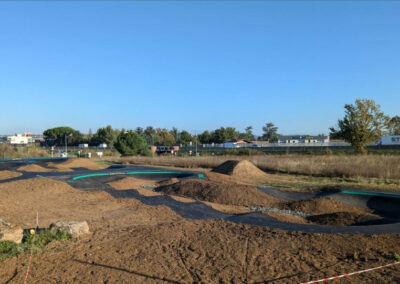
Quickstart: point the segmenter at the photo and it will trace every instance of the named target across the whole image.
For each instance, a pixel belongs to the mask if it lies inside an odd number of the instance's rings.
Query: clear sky
[[[83,132],[110,124],[116,128],[134,128],[138,126],[173,127],[194,131],[230,126],[243,130],[247,125],[253,125],[255,134],[261,134],[261,127],[267,122],[274,122],[282,134],[308,133],[312,134],[325,133],[344,115],[344,104],[354,102],[356,98],[370,98],[380,104],[383,111],[392,116],[400,114],[400,1],[118,1],[42,1],[0,1],[0,133],[5,134],[28,131],[39,133],[48,128],[58,126],[70,126]]]

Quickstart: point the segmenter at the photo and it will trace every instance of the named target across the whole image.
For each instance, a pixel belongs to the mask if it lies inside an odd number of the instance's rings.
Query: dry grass
[[[23,146],[15,146],[15,147],[8,144],[2,143],[0,143],[0,158],[20,158],[41,157],[49,157],[50,155],[49,151],[43,148],[41,148],[35,145]]]
[[[265,171],[292,173],[308,175],[314,175],[328,177],[374,178],[392,180],[396,180],[400,179],[400,156],[380,155],[292,155],[271,155],[249,156],[214,156],[192,157],[173,157],[169,156],[151,157],[125,157],[116,159],[113,161],[129,164],[140,164],[178,167],[189,168],[213,168],[228,160],[250,160],[260,168]]]

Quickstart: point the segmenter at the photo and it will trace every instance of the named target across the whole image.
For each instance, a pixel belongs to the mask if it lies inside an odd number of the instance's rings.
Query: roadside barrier
[[[400,264],[400,261],[396,261],[398,262],[391,263],[389,264],[376,267],[358,271],[340,275],[335,276],[307,282],[303,282],[300,284],[308,284],[324,282],[341,278],[348,277],[354,275],[358,275],[362,273],[380,269],[384,268],[389,267]]]

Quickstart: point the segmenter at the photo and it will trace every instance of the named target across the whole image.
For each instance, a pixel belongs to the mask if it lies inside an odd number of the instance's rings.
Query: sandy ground
[[[7,221],[28,229],[35,225],[36,212],[39,212],[39,227],[46,227],[52,222],[63,220],[87,220],[92,233],[69,241],[52,243],[42,253],[34,254],[28,283],[297,283],[394,262],[393,253],[400,253],[400,235],[374,235],[370,236],[310,234],[298,232],[288,232],[261,227],[237,224],[222,220],[195,221],[182,219],[166,206],[149,207],[136,200],[127,199],[119,200],[104,192],[83,192],[75,189],[65,183],[43,178],[37,178],[0,184],[0,216]],[[23,283],[29,255],[22,254],[16,257],[0,261],[0,283]],[[400,283],[400,271],[397,267],[367,273],[338,281],[335,283]],[[125,179],[114,182],[112,186],[122,188],[141,185],[150,181]],[[224,206],[236,206],[218,204],[222,212]]]
[[[181,196],[201,201],[205,201],[228,205],[234,205],[251,207],[252,206],[272,206],[279,203],[282,200],[266,194],[258,190],[252,186],[229,183],[218,183],[211,181],[195,179],[191,179],[189,180],[184,180],[178,183],[157,188],[158,191],[168,194]]]
[[[91,235],[54,245],[42,254],[34,255],[28,283],[294,283],[375,266],[393,261],[392,252],[400,249],[398,240],[399,236],[356,236],[291,233],[230,223],[225,221],[180,221],[141,225],[129,225],[114,227],[105,226]],[[9,283],[22,283],[26,269],[23,264],[27,262],[29,255],[21,255],[11,259],[0,261],[0,281],[4,282],[12,278]],[[398,283],[400,279],[399,268],[393,267],[338,281],[335,283]]]
[[[0,180],[2,180],[18,177],[22,175],[21,173],[11,171],[7,170],[3,170],[1,171],[0,172]]]
[[[158,192],[143,188],[141,187],[144,185],[154,186],[161,185],[161,186],[174,184],[180,181],[175,178],[163,181],[157,182],[153,180],[138,179],[130,177],[126,177],[119,180],[108,183],[112,187],[117,190],[123,190],[134,189],[142,195],[147,196],[156,196],[163,195],[163,192]],[[214,209],[225,213],[234,214],[247,213],[251,211],[246,207],[233,205],[227,205],[210,202],[202,202]],[[176,201],[188,203],[195,202],[198,200],[177,195],[168,195]]]
[[[162,221],[164,216],[169,220],[178,218],[174,212],[166,207],[159,207],[150,209],[138,201],[131,199],[116,199],[104,192],[83,192],[73,188],[67,184],[62,182],[43,178],[36,178],[0,184],[0,215],[7,221],[13,224],[17,224],[25,228],[34,227],[35,224],[36,212],[39,213],[40,227],[47,227],[50,223],[62,220],[86,220],[92,223],[92,226],[99,227],[103,226],[102,221],[112,216],[120,215],[122,223],[124,214],[133,213],[129,218],[129,222],[133,221],[132,217],[141,224],[146,223],[149,219],[153,219],[162,211],[168,212],[155,219]],[[146,210],[138,210],[141,208]]]
[[[31,164],[19,167],[18,170],[28,172],[71,172],[75,168],[82,168],[90,170],[98,170],[103,169],[108,167],[104,165],[100,165],[93,161],[89,159],[81,158],[73,158],[60,163],[50,162],[46,163],[47,167],[42,166],[35,164]]]
[[[34,164],[30,164],[28,165],[22,166],[18,168],[19,171],[32,172],[52,172],[55,170],[47,168]]]
[[[47,163],[48,166],[56,169],[60,171],[71,171],[71,169],[76,168],[84,168],[90,170],[98,170],[103,169],[109,167],[105,165],[101,165],[89,159],[83,158],[75,158],[73,159],[69,159],[64,162],[60,163],[55,163],[51,162]]]
[[[371,211],[350,206],[347,205],[333,199],[329,198],[314,198],[316,199],[305,200],[299,201],[285,202],[280,205],[281,208],[286,209],[313,214],[323,214],[339,212],[348,212],[360,214],[365,214],[372,213]]]

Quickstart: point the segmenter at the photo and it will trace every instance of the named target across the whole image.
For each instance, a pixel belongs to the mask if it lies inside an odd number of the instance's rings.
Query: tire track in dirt
[[[192,272],[188,269],[185,259],[184,261],[184,257],[180,251],[180,248],[183,247],[182,243],[182,239],[180,239],[179,242],[177,252],[179,257],[178,259],[186,272],[189,277],[190,275],[191,280],[191,284],[192,283],[202,282],[201,281],[200,277],[194,272]]]
[[[243,283],[247,284],[248,282],[248,259],[249,243],[249,239],[247,236],[245,244],[244,261],[244,268],[245,282]]]

